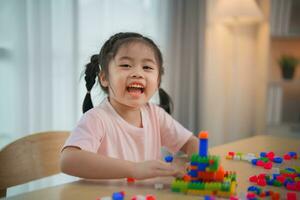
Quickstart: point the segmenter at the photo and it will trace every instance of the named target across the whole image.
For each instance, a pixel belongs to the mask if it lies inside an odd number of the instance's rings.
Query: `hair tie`
[[[90,91],[87,91],[87,94],[90,94]]]

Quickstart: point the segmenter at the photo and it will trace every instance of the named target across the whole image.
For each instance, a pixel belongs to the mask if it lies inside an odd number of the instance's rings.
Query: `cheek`
[[[153,76],[150,81],[151,81],[151,84],[153,88],[158,88],[159,86],[159,84],[160,80],[158,76]]]

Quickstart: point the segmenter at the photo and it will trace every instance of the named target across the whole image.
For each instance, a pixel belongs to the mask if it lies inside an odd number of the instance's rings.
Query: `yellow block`
[[[237,183],[234,181],[231,182],[230,193],[231,195],[235,195],[236,193],[236,189]]]
[[[220,191],[218,191],[216,195],[216,196],[221,197],[230,198],[228,197],[232,196],[230,192]]]
[[[205,190],[187,190],[187,194],[195,195],[199,195],[203,196],[208,195],[213,195],[214,194],[213,191]]]

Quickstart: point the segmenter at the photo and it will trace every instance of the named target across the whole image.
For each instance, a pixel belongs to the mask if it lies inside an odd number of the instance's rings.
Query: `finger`
[[[156,166],[155,164],[156,169],[165,170],[172,170],[173,168],[171,164],[163,162],[164,161],[157,161]]]
[[[178,170],[174,176],[178,178],[183,178],[183,176],[187,173],[185,171],[179,170],[179,172]]]
[[[163,170],[157,169],[154,171],[156,177],[157,176],[175,176],[177,173],[177,171],[173,170]]]

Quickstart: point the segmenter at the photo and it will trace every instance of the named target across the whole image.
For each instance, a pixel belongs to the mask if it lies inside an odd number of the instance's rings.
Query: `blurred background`
[[[166,72],[162,81],[162,86],[171,96],[175,105],[173,117],[196,134],[201,130],[208,130],[210,134],[210,146],[218,145],[243,138],[261,134],[287,135],[300,136],[300,67],[296,65],[293,72],[284,72],[284,64],[300,58],[300,2],[296,0],[169,0],[162,1],[157,0],[0,0],[0,89],[1,93],[0,106],[0,148],[15,139],[35,132],[51,130],[72,130],[82,114],[81,105],[86,92],[82,72],[91,55],[99,52],[102,45],[113,33],[124,31],[139,32],[153,39],[162,50]],[[105,96],[97,84],[92,93],[94,105],[98,104]],[[22,187],[27,190],[35,186]],[[155,96],[152,101],[158,102]]]

